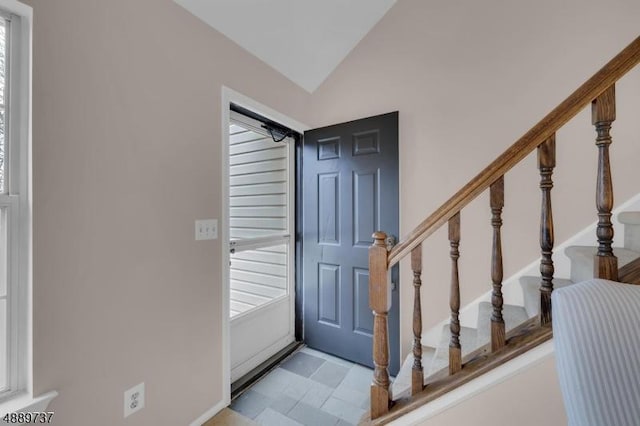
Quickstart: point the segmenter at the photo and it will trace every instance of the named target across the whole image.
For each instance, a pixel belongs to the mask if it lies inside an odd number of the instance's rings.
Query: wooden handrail
[[[388,268],[397,263],[456,214],[507,172],[553,135],[565,124],[622,77],[640,62],[640,36],[639,36],[559,105],[526,133],[509,148],[432,214],[424,220],[409,234],[405,240],[393,247],[388,256]]]

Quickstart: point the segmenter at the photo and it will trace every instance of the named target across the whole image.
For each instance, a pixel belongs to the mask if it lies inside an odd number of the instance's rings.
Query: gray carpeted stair
[[[490,342],[491,338],[491,317],[493,308],[491,302],[482,302],[479,304],[477,334],[478,347]],[[528,318],[527,313],[524,307],[513,305],[504,304],[502,313],[505,324],[506,332],[525,322]]]
[[[640,212],[623,212],[618,215],[618,220],[624,224],[624,244],[625,248],[639,252],[640,252]]]
[[[448,368],[449,358],[449,344],[451,336],[449,325],[444,325],[442,333],[440,343],[437,349],[429,370],[428,371],[427,377],[434,374],[444,369]],[[463,357],[481,346],[477,340],[477,328],[461,327],[460,336],[460,341]]]
[[[396,400],[410,396],[411,392],[412,368],[414,358],[412,353],[405,360],[398,374],[392,384],[391,387],[392,400],[396,401]],[[434,357],[436,350],[434,347],[422,346],[422,361],[423,371],[428,372]]]
[[[526,311],[528,318],[530,318],[538,316],[540,312],[540,293],[541,277],[537,276],[522,276],[519,280],[523,293],[524,307]],[[561,288],[573,284],[573,281],[567,279],[553,278],[554,289]]]
[[[508,305],[503,305],[503,315],[507,332],[529,319],[538,315],[540,310],[540,295],[539,291],[541,280],[540,276],[524,276],[519,279],[523,294],[524,306]],[[553,278],[554,289],[563,287],[593,278],[593,258],[597,251],[597,247],[577,246],[572,246],[565,249],[565,253],[571,261],[571,279]],[[618,220],[624,224],[624,248],[614,248],[614,253],[618,258],[618,266],[621,267],[640,257],[640,212],[625,212],[618,215]],[[490,302],[480,302],[478,309],[478,317],[477,328],[461,327],[460,338],[463,357],[490,342],[490,321],[492,306]],[[449,324],[442,328],[441,339],[437,348],[423,346],[423,352],[422,363],[425,374],[425,384],[437,378],[448,368],[450,332]],[[410,354],[405,360],[398,375],[392,385],[391,389],[394,400],[410,396],[411,386],[411,369],[414,356]],[[622,230],[617,229],[617,235],[621,235]]]
[[[566,249],[565,254],[571,259],[571,281],[576,283],[588,280],[594,277],[593,271],[594,265],[594,256],[597,252],[597,247],[585,246],[571,246]],[[635,251],[624,248],[615,247],[613,250],[614,255],[618,257],[618,266],[619,268],[640,257],[640,253]]]

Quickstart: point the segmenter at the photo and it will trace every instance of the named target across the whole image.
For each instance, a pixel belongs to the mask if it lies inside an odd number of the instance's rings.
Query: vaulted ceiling
[[[180,5],[309,92],[313,92],[328,76],[394,4],[396,0],[174,0]]]

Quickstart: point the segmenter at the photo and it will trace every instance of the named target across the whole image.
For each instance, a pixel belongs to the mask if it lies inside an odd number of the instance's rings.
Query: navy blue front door
[[[372,233],[380,230],[397,237],[399,231],[398,112],[382,115],[326,127],[305,132],[302,157],[303,183],[302,193],[303,237],[303,316],[304,340],[311,347],[363,365],[373,366],[372,351],[373,317],[369,304],[368,279],[368,250],[372,243]],[[399,298],[398,273],[396,269],[391,273],[395,289],[392,293],[392,308],[389,314],[390,372],[395,375],[399,368]]]

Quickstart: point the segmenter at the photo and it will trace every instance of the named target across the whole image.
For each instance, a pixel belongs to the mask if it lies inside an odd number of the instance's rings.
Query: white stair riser
[[[578,258],[580,259],[571,259],[571,281],[575,282],[579,282],[591,279],[594,277],[593,269],[594,265],[593,259]]]
[[[478,316],[478,346],[481,346],[490,342],[491,338],[491,317],[493,308],[491,304],[492,303],[484,302],[480,304]],[[506,331],[509,331],[522,323],[528,319],[526,310],[523,307],[505,304],[502,311]]]
[[[571,280],[576,283],[591,279],[594,277],[593,267],[594,269],[594,257],[597,252],[597,247],[577,246],[567,247],[565,252],[571,260]],[[620,268],[640,256],[640,252],[634,251],[627,248],[614,247],[613,252],[618,260],[618,267]]]
[[[630,249],[636,251],[640,252],[640,225],[635,225],[625,224],[624,233],[624,237],[625,247]]]
[[[523,293],[524,305],[526,311],[529,318],[537,317],[540,313],[540,295],[541,277],[525,276],[520,278],[520,285]],[[574,283],[570,280],[558,278],[553,278],[554,289],[561,288]]]

